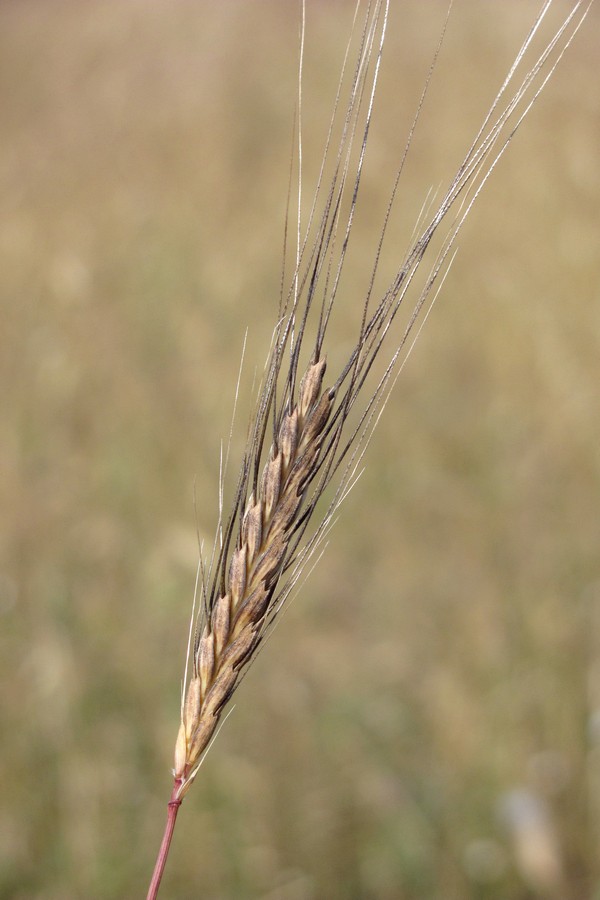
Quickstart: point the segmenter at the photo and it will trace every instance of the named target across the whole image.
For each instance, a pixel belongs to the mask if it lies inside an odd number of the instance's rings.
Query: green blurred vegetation
[[[595,72],[600,12],[596,9],[486,191],[460,242],[460,254],[371,445],[367,470],[346,504],[324,559],[288,612],[237,694],[237,703],[182,810],[164,883],[164,898],[511,900],[600,897],[600,581],[599,386],[600,103]],[[0,5],[0,110],[1,496],[0,578],[2,730],[0,782],[0,896],[22,900],[140,897],[145,891],[162,831],[178,720],[179,689],[197,557],[194,494],[200,537],[209,544],[216,520],[220,440],[227,435],[244,331],[250,329],[235,451],[242,441],[252,372],[263,363],[276,310],[295,89],[298,11],[294,2],[27,2]],[[426,191],[452,174],[522,39],[537,3],[457,1],[401,200],[397,236],[400,254]],[[349,271],[366,278],[374,234],[447,4],[397,2],[394,7],[364,197],[366,243],[354,242]],[[353,4],[309,3],[305,105],[307,196],[315,174]],[[343,296],[352,322],[360,288]]]

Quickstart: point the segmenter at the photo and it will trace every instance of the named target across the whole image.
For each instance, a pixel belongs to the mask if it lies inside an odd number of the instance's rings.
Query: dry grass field
[[[600,11],[597,7],[487,188],[463,233],[456,261],[371,444],[365,473],[345,504],[324,558],[290,607],[236,695],[236,703],[181,811],[164,883],[164,898],[226,900],[586,900],[600,897],[600,97],[596,75]],[[299,5],[285,0],[156,0],[21,0],[0,4],[0,373],[0,656],[1,662],[0,897],[18,900],[119,900],[143,896],[160,840],[179,716],[179,691],[200,537],[210,543],[217,517],[220,441],[227,436],[244,333],[249,339],[232,457],[242,447],[254,373],[264,362],[276,316],[296,80]],[[456,0],[439,67],[415,142],[388,249],[388,274],[401,256],[425,194],[453,175],[537,10],[537,2]],[[446,1],[397,0],[393,6],[380,95],[340,325],[341,345],[355,321],[390,183],[446,11]],[[304,118],[307,197],[314,180],[351,15],[350,0],[308,3]],[[558,0],[555,21],[569,7]]]

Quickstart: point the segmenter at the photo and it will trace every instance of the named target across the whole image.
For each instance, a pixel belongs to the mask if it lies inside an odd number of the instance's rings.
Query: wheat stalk
[[[390,195],[354,345],[339,375],[327,382],[325,349],[332,310],[337,297],[359,193],[386,30],[389,0],[369,2],[358,38],[358,50],[345,106],[340,102],[351,55],[348,45],[315,195],[306,226],[301,228],[301,84],[304,31],[302,27],[298,107],[298,208],[295,265],[287,292],[282,291],[276,328],[248,437],[229,518],[221,525],[212,558],[202,573],[202,600],[188,651],[189,680],[184,678],[180,727],[175,750],[174,782],[165,833],[148,897],[157,895],[179,807],[194,779],[228,702],[277,615],[326,534],[337,509],[356,478],[365,449],[393,385],[421,326],[451,261],[456,238],[478,195],[584,20],[591,3],[576,2],[562,24],[512,87],[553,0],[543,5],[481,127],[444,195],[421,226],[392,282],[376,302],[372,302],[380,256],[403,167],[441,45],[440,39]],[[417,292],[405,327],[374,385],[369,380],[375,361],[388,341],[391,327],[410,288]],[[420,289],[414,279],[437,231],[452,210],[454,215]],[[330,498],[313,523],[316,506],[331,484]],[[337,143],[332,139],[337,121],[341,134]],[[329,178],[324,174],[329,161],[333,171]]]

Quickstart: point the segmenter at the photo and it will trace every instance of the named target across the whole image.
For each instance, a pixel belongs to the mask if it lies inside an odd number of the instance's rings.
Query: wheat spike
[[[580,0],[510,94],[509,88],[552,2],[546,1],[464,159],[429,220],[423,224],[386,292],[372,305],[372,293],[388,219],[384,221],[356,341],[345,366],[328,388],[322,388],[326,366],[323,349],[345,259],[359,191],[387,23],[389,0],[378,0],[366,10],[339,143],[333,152],[330,131],[324,156],[333,155],[333,173],[326,191],[320,177],[311,213],[302,241],[299,217],[296,264],[287,296],[282,297],[274,340],[247,442],[231,513],[223,529],[214,578],[204,588],[204,602],[194,641],[190,673],[176,746],[174,772],[180,799],[187,791],[245,666],[253,658],[269,626],[328,527],[331,518],[352,483],[365,448],[402,363],[411,348],[409,339],[433,290],[447,270],[458,233],[491,173],[582,23],[589,8]],[[413,302],[413,310],[378,382],[370,388],[350,427],[351,414],[365,392],[372,366],[385,344],[393,324],[434,237],[452,210],[454,215],[424,283]],[[304,536],[317,503],[334,478],[337,486],[321,521],[308,537]],[[444,29],[418,107],[407,146],[416,125],[444,34]],[[309,360],[301,378],[298,371],[304,345],[310,341]],[[403,169],[402,160],[387,209],[389,215]],[[349,167],[355,142],[359,145],[352,175]],[[316,302],[316,287],[325,282],[321,302]],[[350,196],[349,208],[342,219],[343,201]],[[341,229],[345,240],[336,240]],[[270,446],[266,438],[272,427]]]
[[[460,229],[487,181],[584,20],[591,3],[577,0],[562,24],[522,74],[520,70],[553,0],[546,0],[453,179],[430,213],[420,221],[414,238],[389,285],[377,296],[375,287],[382,247],[405,161],[441,45],[443,30],[397,173],[382,226],[355,340],[341,371],[325,385],[325,353],[332,310],[337,300],[360,188],[387,23],[389,0],[369,1],[358,39],[355,69],[348,76],[349,43],[313,203],[305,227],[301,228],[301,190],[299,186],[295,264],[287,292],[282,290],[272,345],[251,424],[229,517],[220,528],[218,542],[202,584],[202,602],[190,655],[190,681],[184,689],[180,727],[175,749],[174,784],[167,825],[149,896],[156,897],[178,808],[195,777],[228,702],[282,606],[326,534],[335,513],[355,479],[365,449],[395,381],[449,266]],[[421,287],[416,287],[415,276],[443,222],[447,227]],[[398,314],[411,288],[413,295],[406,326],[394,337]],[[388,344],[392,344],[378,379],[373,376],[373,365]],[[349,79],[347,104],[341,102],[343,78]],[[329,488],[328,500],[313,521],[318,502]],[[339,126],[339,141],[333,140],[334,124]],[[296,158],[303,157],[300,138]],[[327,162],[332,175],[324,175]]]

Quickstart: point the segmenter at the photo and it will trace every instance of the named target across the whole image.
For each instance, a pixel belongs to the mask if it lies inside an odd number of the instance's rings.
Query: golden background
[[[236,696],[236,705],[182,808],[163,887],[164,898],[512,900],[600,897],[600,487],[599,470],[600,99],[597,81],[598,12],[596,8],[487,188],[462,235],[458,257],[372,442],[366,472],[343,508],[325,557],[283,619]],[[293,2],[31,1],[0,4],[0,323],[2,399],[0,406],[2,745],[0,779],[0,896],[24,900],[143,897],[163,826],[179,712],[179,690],[198,552],[194,493],[200,537],[209,543],[216,523],[220,441],[227,436],[244,333],[248,376],[263,364],[276,314],[296,83],[299,7]],[[398,206],[398,263],[427,189],[445,184],[461,160],[537,11],[537,3],[457,0]],[[446,12],[446,3],[394,2],[363,196],[371,240],[352,244],[349,271],[366,275],[389,187]],[[307,197],[315,178],[352,12],[349,2],[309,2],[304,113]],[[240,451],[252,388],[244,382],[232,454]],[[353,322],[361,296],[340,296]],[[555,24],[570,6],[557,3]]]

